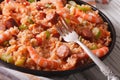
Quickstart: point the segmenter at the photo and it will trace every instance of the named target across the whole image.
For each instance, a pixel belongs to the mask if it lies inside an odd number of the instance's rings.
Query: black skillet
[[[33,70],[29,69],[16,66],[12,64],[7,63],[1,60],[0,61],[1,66],[2,66],[12,69],[23,72],[35,75],[48,77],[57,76],[64,76],[79,72],[86,70],[95,65],[94,63],[90,63],[85,65],[81,67],[81,66],[76,68],[72,70],[60,71],[47,71],[37,70]],[[111,32],[111,36],[112,40],[109,46],[109,52],[108,52],[106,56],[105,54],[105,56],[101,58],[101,60],[105,59],[108,55],[109,57],[109,55],[113,49],[115,44],[116,38],[116,33],[114,27],[111,22],[104,14],[105,13],[103,13],[96,8],[92,6],[93,10],[98,10],[100,15],[103,19],[106,23],[107,21],[109,28],[108,26],[108,30]],[[73,0],[78,4],[88,4],[80,0]],[[2,0],[0,0],[1,3]]]

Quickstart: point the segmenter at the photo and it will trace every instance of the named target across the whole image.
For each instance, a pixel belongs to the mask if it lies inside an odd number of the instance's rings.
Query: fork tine
[[[56,27],[61,36],[65,36],[69,33],[73,31],[72,30],[68,25],[64,19],[65,18],[59,17],[58,20],[58,24],[57,22]]]
[[[57,24],[56,25],[57,31],[59,32],[61,36],[63,36],[63,32],[61,28],[59,27],[61,27],[59,23]]]
[[[67,23],[64,18],[60,17],[60,20],[63,25],[67,31],[71,32],[72,30]]]
[[[59,24],[62,31],[64,35],[68,33],[69,33],[69,32],[62,22],[60,21],[57,23]]]

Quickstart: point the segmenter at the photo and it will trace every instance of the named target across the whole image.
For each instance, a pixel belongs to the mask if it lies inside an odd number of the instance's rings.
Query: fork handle
[[[107,76],[108,80],[120,80],[120,77],[116,76],[118,75],[113,74],[113,73],[108,66],[107,66],[95,55],[90,51],[92,50],[90,50],[82,43],[78,40],[74,42],[78,43],[80,45],[88,55],[100,69],[102,73],[106,76]]]

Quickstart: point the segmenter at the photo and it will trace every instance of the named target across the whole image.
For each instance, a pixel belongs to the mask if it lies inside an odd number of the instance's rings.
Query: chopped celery
[[[33,3],[31,2],[35,2],[35,0],[28,0],[28,2]]]
[[[92,44],[94,45],[90,46],[90,49],[93,50],[97,49],[97,45],[96,44]]]
[[[50,32],[48,31],[46,31],[46,38],[47,40],[50,36]]]
[[[50,8],[54,9],[55,7],[53,4],[49,3],[45,4],[46,9],[47,8],[49,8],[52,9]]]
[[[92,33],[93,33],[96,39],[98,39],[100,37],[101,33],[100,29],[97,27],[96,27],[92,29]]]
[[[66,4],[66,6],[69,10],[71,7],[71,5],[70,4]]]
[[[13,58],[14,57],[10,55],[8,56],[7,57],[7,62],[9,63],[13,63],[14,62]]]
[[[76,6],[77,4],[76,5],[75,1],[69,1],[68,3],[73,6]]]
[[[86,5],[82,6],[78,5],[77,6],[78,9],[83,11],[87,11],[91,10],[91,7],[89,6],[84,6]]]
[[[1,60],[2,60],[9,63],[13,63],[14,62],[13,58],[14,57],[8,54],[5,53],[1,55]]]
[[[2,54],[1,56],[1,60],[5,61],[6,63],[7,59],[8,54]]]
[[[52,6],[52,4],[48,3],[44,5],[46,6],[44,7],[51,8]]]
[[[18,66],[23,66],[26,60],[26,58],[24,57],[22,57],[20,58],[15,61],[15,65]]]
[[[20,30],[24,30],[28,28],[26,25],[23,24],[19,26],[19,28]]]
[[[79,40],[82,41],[82,36],[79,36]]]

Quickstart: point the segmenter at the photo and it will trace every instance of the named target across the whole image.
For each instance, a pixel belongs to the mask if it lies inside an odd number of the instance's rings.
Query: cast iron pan
[[[16,70],[27,73],[35,75],[48,77],[57,76],[63,76],[72,74],[78,72],[80,72],[89,68],[95,65],[94,63],[87,64],[81,67],[79,67],[73,70],[59,71],[48,71],[34,70],[29,69],[16,66],[12,64],[7,63],[1,60],[0,61],[0,65],[1,63],[3,67],[4,66],[8,68]],[[102,57],[101,60],[105,59],[111,52],[113,49],[115,44],[116,38],[116,33],[114,28],[110,20],[100,11],[99,12],[99,13],[102,17],[104,21],[108,23],[109,28],[107,29],[111,32],[111,36],[112,40],[109,46],[109,51],[106,56]],[[76,1],[77,4],[88,4],[80,0],[73,0]],[[98,9],[92,6],[93,10],[98,10]],[[3,0],[0,0],[1,1]]]

